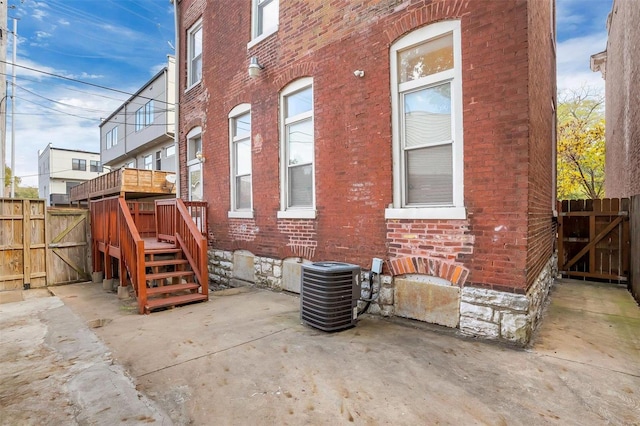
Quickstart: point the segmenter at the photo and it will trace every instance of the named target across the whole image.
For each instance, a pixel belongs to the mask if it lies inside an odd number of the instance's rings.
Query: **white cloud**
[[[606,32],[600,32],[585,36],[572,38],[557,44],[557,84],[559,90],[568,89],[575,89],[585,85],[592,86],[597,90],[604,91],[604,81],[601,77],[601,73],[595,73],[590,70],[590,56],[605,50],[606,46],[607,36]]]
[[[58,24],[65,26],[69,26],[70,24],[71,23],[67,20],[63,18],[61,18],[58,20]]]

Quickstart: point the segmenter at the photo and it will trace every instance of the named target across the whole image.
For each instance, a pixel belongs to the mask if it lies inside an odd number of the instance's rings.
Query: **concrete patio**
[[[213,293],[210,301],[144,316],[137,315],[134,301],[121,301],[97,284],[81,284],[50,288],[55,297],[36,298],[0,305],[0,408],[0,424],[164,424],[228,425],[247,424],[510,424],[640,424],[640,309],[623,286],[559,279],[553,289],[549,308],[531,347],[525,350],[459,336],[455,330],[402,320],[390,320],[364,315],[354,329],[328,334],[300,324],[298,297],[246,287]]]

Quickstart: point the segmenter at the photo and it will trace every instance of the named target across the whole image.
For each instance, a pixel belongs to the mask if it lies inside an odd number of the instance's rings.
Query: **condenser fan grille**
[[[319,262],[303,266],[301,289],[301,318],[303,322],[313,327],[326,331],[335,331],[354,326],[357,318],[356,314],[357,302],[360,296],[360,269],[357,265],[335,262]]]

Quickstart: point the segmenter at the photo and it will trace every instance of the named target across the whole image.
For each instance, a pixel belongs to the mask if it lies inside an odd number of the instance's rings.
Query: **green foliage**
[[[11,181],[12,171],[10,167],[5,165],[5,187],[10,187],[11,185]],[[16,176],[15,179],[16,186],[20,184],[21,180],[20,178]]]
[[[581,89],[562,93],[558,104],[557,153],[557,199],[578,199],[587,198],[594,199],[604,197],[605,132],[605,123],[603,109],[604,98],[586,87]]]
[[[17,186],[15,190],[15,196],[16,198],[25,199],[37,199],[39,198],[38,189],[37,187],[19,187]]]

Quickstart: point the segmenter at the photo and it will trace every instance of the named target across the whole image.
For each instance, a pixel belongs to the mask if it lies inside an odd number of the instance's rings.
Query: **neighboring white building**
[[[175,57],[168,56],[168,66],[164,68],[107,118],[100,125],[100,153],[103,164],[112,170],[124,167],[155,170],[176,171],[176,152],[174,143],[175,121],[174,115],[175,107]]]
[[[68,205],[70,189],[81,183],[92,179],[104,173],[100,160],[100,154],[96,152],[56,148],[49,144],[44,150],[39,151],[38,164],[38,188],[39,198],[45,199],[48,205]]]

